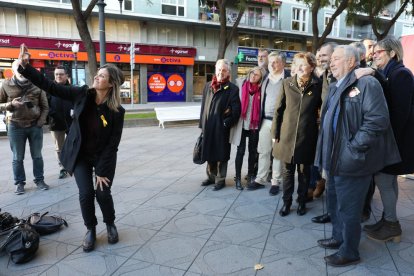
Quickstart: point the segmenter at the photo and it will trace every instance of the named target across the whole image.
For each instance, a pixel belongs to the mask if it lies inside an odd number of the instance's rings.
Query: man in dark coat
[[[73,112],[73,106],[71,102],[67,101],[55,96],[48,95],[49,109],[48,120],[49,118],[49,127],[55,146],[56,156],[59,166],[60,170],[59,179],[65,178],[68,174],[66,170],[63,166],[60,160],[60,154],[62,150],[66,135],[68,132],[72,121],[71,112]],[[69,85],[68,78],[68,73],[66,68],[62,66],[59,66],[55,68],[54,74],[56,83],[64,85]]]
[[[361,235],[360,218],[364,202],[373,174],[388,165],[396,163],[400,160],[396,143],[390,125],[390,119],[386,101],[379,83],[375,78],[369,76],[357,79],[354,72],[359,62],[359,56],[357,50],[349,45],[342,45],[336,47],[331,59],[330,67],[333,75],[338,81],[330,85],[329,93],[322,111],[321,126],[316,151],[315,166],[326,171],[329,185],[328,194],[328,211],[331,216],[333,229],[331,238],[318,240],[319,246],[329,249],[339,249],[336,253],[325,257],[326,264],[333,266],[345,266],[358,263],[360,259],[358,247]]]
[[[207,83],[204,89],[201,107],[200,121],[199,126],[202,130],[203,135],[202,154],[202,159],[207,161],[207,174],[208,178],[202,182],[202,186],[206,186],[211,184],[215,184],[214,189],[216,191],[222,189],[225,185],[225,179],[227,172],[227,165],[230,155],[231,145],[229,139],[231,127],[238,122],[241,110],[241,106],[239,96],[239,90],[237,86],[229,81],[230,73],[230,61],[223,59],[216,61],[215,74],[212,81]]]

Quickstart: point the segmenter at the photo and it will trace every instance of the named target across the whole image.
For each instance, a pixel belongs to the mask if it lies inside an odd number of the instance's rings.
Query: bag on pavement
[[[12,262],[17,264],[24,263],[30,261],[34,257],[37,250],[39,246],[39,234],[28,224],[22,221],[18,224],[12,228],[7,230],[0,233],[0,251],[5,250],[9,255]]]
[[[17,217],[13,217],[10,213],[6,212],[1,213],[1,208],[0,211],[0,231],[11,228],[14,224],[19,221]]]
[[[200,165],[205,163],[205,160],[202,160],[202,145],[203,133],[201,133],[199,137],[197,139],[196,143],[194,147],[193,154],[193,162]]]
[[[32,226],[40,235],[45,235],[56,232],[60,229],[63,224],[67,227],[68,227],[66,220],[58,216],[50,215],[46,215],[49,213],[47,212],[43,213],[45,214],[35,213],[31,214],[26,220],[26,222]]]

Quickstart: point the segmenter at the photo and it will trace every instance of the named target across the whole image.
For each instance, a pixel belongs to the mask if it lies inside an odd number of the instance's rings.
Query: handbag
[[[201,133],[199,137],[197,139],[196,143],[194,147],[193,154],[193,162],[200,165],[205,163],[205,160],[202,160],[202,147],[203,133]]]
[[[17,264],[24,263],[30,261],[34,257],[37,250],[39,246],[39,234],[28,224],[24,222],[21,222],[14,227],[8,230],[4,231],[0,233],[0,238],[7,237],[0,242],[0,251],[5,250],[10,256],[11,261]]]
[[[47,216],[48,212],[43,213],[45,214],[35,213],[31,214],[26,220],[27,223],[31,226],[41,235],[45,235],[56,232],[60,229],[63,224],[64,226],[68,227],[66,220],[58,216],[48,215]]]

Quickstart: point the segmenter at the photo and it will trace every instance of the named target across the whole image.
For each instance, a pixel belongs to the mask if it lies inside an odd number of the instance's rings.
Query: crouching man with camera
[[[6,118],[7,131],[13,155],[12,165],[14,177],[14,183],[16,186],[15,193],[19,195],[24,193],[24,187],[26,183],[26,176],[23,162],[25,151],[26,141],[29,140],[30,151],[33,162],[33,169],[34,181],[38,188],[42,190],[48,190],[49,186],[44,181],[44,165],[42,156],[43,136],[43,131],[42,127],[45,123],[49,111],[47,98],[45,92],[38,88],[22,76],[17,70],[18,65],[16,60],[12,66],[14,76],[9,80],[4,81],[0,90],[0,111],[7,111]]]

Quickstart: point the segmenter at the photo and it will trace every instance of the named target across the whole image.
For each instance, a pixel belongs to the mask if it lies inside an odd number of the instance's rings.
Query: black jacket
[[[206,161],[228,161],[230,158],[230,152],[231,148],[230,141],[230,128],[238,122],[241,110],[241,106],[239,96],[239,90],[237,86],[230,82],[221,86],[219,90],[216,93],[212,93],[211,82],[208,82],[205,86],[202,99],[199,127],[202,128],[203,134],[202,159]]]
[[[58,97],[48,94],[49,112],[48,117],[49,129],[52,131],[63,131],[68,132],[72,121],[71,112],[73,105],[70,101],[64,100]],[[68,81],[65,85],[70,85]]]
[[[82,142],[82,131],[80,127],[79,119],[84,110],[86,101],[91,97],[95,97],[95,90],[84,86],[80,87],[60,85],[46,78],[35,69],[28,64],[25,69],[19,66],[19,72],[28,79],[32,81],[35,85],[54,96],[60,97],[70,101],[74,104],[74,117],[68,135],[66,139],[61,153],[60,160],[67,171],[72,175],[76,162],[79,155]],[[111,111],[105,103],[99,111],[105,118],[107,125],[99,124],[99,134],[96,143],[96,155],[92,157],[96,160],[95,169],[96,175],[112,179],[115,171],[117,153],[123,129],[124,117],[125,110],[122,106],[118,107],[118,112]]]

